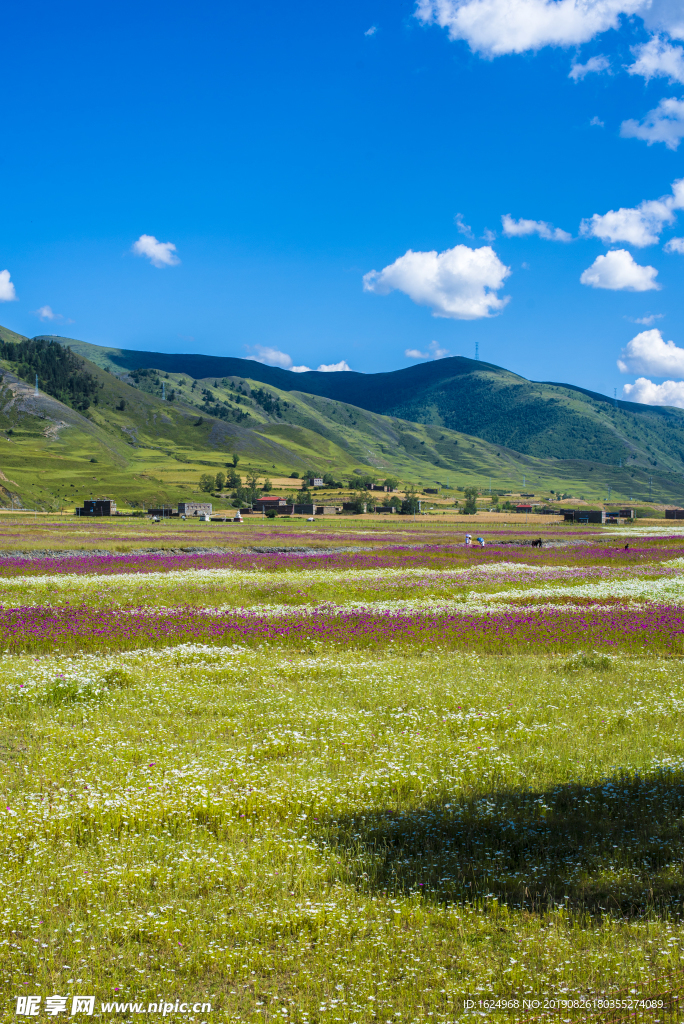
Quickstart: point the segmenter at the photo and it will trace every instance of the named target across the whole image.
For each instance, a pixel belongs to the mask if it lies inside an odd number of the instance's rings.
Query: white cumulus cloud
[[[636,403],[680,408],[684,408],[684,381],[666,381],[659,385],[646,378],[641,377],[633,384],[626,384],[623,388],[623,398]]]
[[[435,24],[448,30],[451,40],[465,40],[472,50],[490,56],[536,50],[548,45],[565,47],[584,43],[601,33],[618,27],[620,15],[631,15],[647,10],[651,0],[418,0],[415,15],[425,24]]]
[[[675,253],[684,254],[684,238],[678,237],[673,237],[667,242],[663,248],[666,253]]]
[[[621,208],[617,210],[610,210],[604,215],[595,214],[581,222],[580,231],[581,235],[597,237],[607,244],[622,241],[640,247],[656,244],[664,225],[672,223],[675,219],[675,211],[684,208],[684,179],[679,179],[672,183],[672,194],[664,196],[656,200],[647,200],[633,208]]]
[[[377,32],[377,26],[374,25],[367,29],[364,33],[365,36],[370,37],[376,34]]]
[[[663,98],[657,107],[648,112],[641,122],[631,119],[625,120],[621,126],[621,136],[625,138],[637,138],[647,142],[648,146],[661,141],[671,150],[676,150],[684,134],[684,100],[679,100],[675,98]]]
[[[684,39],[684,10],[680,0],[653,0],[643,12],[644,23],[649,30],[656,32],[665,32],[673,38]]]
[[[568,77],[576,81],[583,80],[586,75],[590,73],[600,73],[606,70],[610,67],[610,61],[603,55],[598,55],[590,58],[585,64],[574,62],[571,67]]]
[[[415,303],[431,307],[435,317],[469,320],[492,316],[500,312],[509,301],[508,297],[499,298],[495,293],[511,273],[510,268],[504,265],[489,245],[474,249],[460,244],[441,253],[409,251],[379,272],[374,270],[363,276],[364,290],[384,295],[396,289],[408,295]]]
[[[654,328],[637,334],[622,351],[617,365],[621,373],[647,373],[659,377],[670,376],[684,379],[684,349],[677,347],[673,341],[664,341],[660,330]]]
[[[177,265],[181,262],[176,253],[176,245],[170,242],[160,242],[154,236],[143,234],[132,246],[132,253],[148,258],[153,266],[160,268]]]
[[[582,273],[580,280],[582,284],[595,288],[614,290],[622,290],[640,292],[650,290],[658,290],[661,286],[654,281],[658,273],[655,267],[638,265],[629,252],[623,249],[609,251],[605,256],[598,256],[592,265]]]
[[[329,364],[321,364],[316,368],[320,372],[334,372],[351,371],[350,367],[345,360],[342,360],[337,363]]]
[[[546,222],[521,218],[516,220],[507,214],[501,217],[504,234],[508,237],[517,237],[535,234],[544,239],[556,241],[568,242],[572,240],[572,236],[567,232],[559,228],[555,228]]]
[[[594,116],[589,122],[590,126],[594,126],[605,127],[605,122],[601,120],[598,116]]]
[[[434,340],[429,344],[427,352],[423,352],[417,349],[405,349],[405,356],[412,359],[431,360],[436,360],[444,358],[450,355],[450,350],[440,347],[438,343]]]
[[[0,272],[0,302],[13,301],[17,300],[14,284],[10,281],[10,272],[6,269]]]
[[[654,77],[666,77],[672,82],[684,83],[684,49],[679,46],[673,46],[660,36],[656,35],[647,42],[638,46],[634,50],[636,58],[635,62],[627,68],[628,73],[642,76],[648,81]]]

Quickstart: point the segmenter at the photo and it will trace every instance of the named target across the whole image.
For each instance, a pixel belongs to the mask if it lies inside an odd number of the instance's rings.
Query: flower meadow
[[[483,550],[466,551],[461,533],[418,523],[374,532],[362,521],[339,530],[280,524],[265,538],[258,523],[241,533],[242,548],[190,553],[84,553],[83,548],[0,559],[0,755],[2,770],[0,889],[0,1020],[16,1020],[16,996],[90,995],[118,1004],[117,1020],[146,1019],[129,1005],[175,1000],[211,1004],[211,1012],[169,1015],[195,1021],[292,1021],[298,1024],[488,1020],[627,1020],[612,1010],[568,1008],[567,1001],[662,997],[665,1006],[628,1019],[680,1021],[673,1008],[684,989],[684,545],[677,534],[612,535],[607,530],[546,530],[542,549],[529,546],[538,534],[512,529]],[[467,1008],[466,1000],[561,999],[565,1009]],[[15,549],[29,553],[37,546],[27,523]]]

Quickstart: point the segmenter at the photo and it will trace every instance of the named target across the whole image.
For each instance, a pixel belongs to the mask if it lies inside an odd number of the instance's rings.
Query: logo
[[[36,1016],[40,1013],[41,996],[18,996],[16,1000],[16,1014],[24,1016]],[[95,996],[74,996],[71,1002],[71,1016],[82,1013],[93,1016],[95,1000]],[[67,1012],[68,997],[64,996],[53,995],[45,998],[45,1012],[52,1017]]]

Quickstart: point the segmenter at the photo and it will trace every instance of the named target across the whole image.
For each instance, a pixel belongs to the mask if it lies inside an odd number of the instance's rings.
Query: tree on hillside
[[[215,482],[215,478],[211,475],[207,474],[202,474],[199,482],[200,490],[207,493],[211,493],[214,489]]]
[[[259,484],[259,476],[253,471],[247,478],[247,489],[249,502],[253,504],[259,496],[260,491]]]
[[[363,514],[368,508],[368,500],[366,494],[360,491],[359,491],[350,495],[350,496],[346,504],[350,506],[352,511],[359,514]]]
[[[262,489],[264,493],[268,493],[273,489],[272,481],[267,477],[264,481]]]
[[[399,481],[396,477],[390,476],[383,481],[383,486],[387,487],[391,492],[397,489],[399,485]]]
[[[233,467],[237,467],[238,464],[240,460],[239,455],[233,452],[232,457],[232,461]]]
[[[414,514],[420,510],[420,504],[417,495],[417,491],[414,485],[410,484],[406,486],[405,497],[401,504],[401,514]]]
[[[241,486],[242,482],[241,477],[233,467],[229,472],[227,479],[227,484],[229,487],[236,488]]]
[[[464,490],[465,503],[461,513],[465,515],[474,515],[477,511],[477,504],[476,500],[478,495],[478,491],[476,487],[466,487]]]
[[[216,475],[215,486],[217,491],[222,491],[226,480],[225,474],[220,470]]]
[[[97,398],[97,394],[101,386],[94,375],[87,371],[84,361],[68,348],[55,341],[42,339],[27,340],[17,343],[0,341],[0,357],[8,361],[18,376],[32,385],[37,373],[41,390],[77,410],[86,411]]]

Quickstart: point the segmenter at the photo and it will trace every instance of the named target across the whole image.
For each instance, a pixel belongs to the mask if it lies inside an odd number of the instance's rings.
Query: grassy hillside
[[[540,458],[591,460],[605,465],[628,466],[637,487],[639,472],[675,475],[684,471],[684,411],[619,401],[572,386],[549,382],[532,382],[493,364],[455,357],[381,374],[307,372],[299,374],[241,359],[195,355],[175,355],[104,348],[68,339],[59,339],[85,357],[122,376],[137,368],[154,366],[163,371],[200,378],[232,376],[258,381],[283,391],[300,391],[341,402],[380,414],[465,433]]]
[[[577,445],[596,458],[547,458],[440,424],[437,408],[421,423],[396,415],[382,415],[346,401],[289,389],[310,376],[277,371],[289,387],[279,388],[261,379],[272,369],[247,360],[234,360],[254,376],[232,375],[199,377],[151,366],[116,369],[104,350],[83,343],[71,345],[72,351],[97,355],[98,362],[85,359],[78,370],[88,385],[70,400],[68,391],[57,391],[65,402],[42,391],[34,396],[32,367],[19,359],[21,336],[0,330],[5,357],[0,399],[0,505],[18,501],[31,508],[78,504],[88,497],[109,496],[124,504],[151,505],[196,497],[200,474],[226,469],[234,452],[240,456],[239,471],[284,478],[308,468],[347,480],[357,472],[396,476],[404,483],[454,489],[472,484],[485,489],[549,496],[552,491],[598,501],[611,494],[613,500],[647,499],[650,487],[655,500],[684,503],[684,481],[674,454],[661,455],[647,418],[671,411],[636,407],[643,418],[621,423],[632,414],[578,391],[552,384],[536,385],[481,363],[461,378],[502,392],[497,401],[519,394],[522,407],[532,409],[540,394],[558,396],[554,407],[575,410],[563,420],[569,437],[586,421]],[[621,442],[630,454],[609,464],[599,456],[610,449],[601,431],[617,446],[621,428],[627,439]],[[426,386],[442,364],[414,368]],[[317,374],[332,379],[330,387],[340,388],[349,374]],[[53,374],[52,390],[62,387],[57,369]],[[545,428],[551,437],[561,429],[548,423]],[[526,436],[532,448],[536,435],[530,430]],[[463,419],[476,415],[464,406]],[[394,375],[367,375],[366,381]],[[402,381],[413,371],[397,371]],[[406,411],[418,415],[406,400]],[[484,421],[480,433],[491,429]]]

